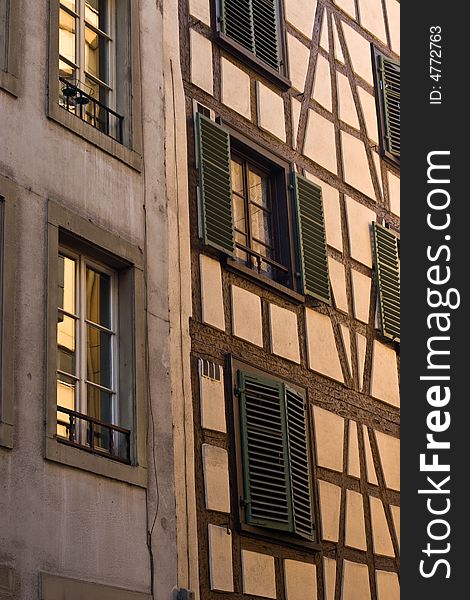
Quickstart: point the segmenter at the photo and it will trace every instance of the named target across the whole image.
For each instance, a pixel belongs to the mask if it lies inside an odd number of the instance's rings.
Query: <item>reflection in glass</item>
[[[85,71],[89,74],[102,81],[108,83],[109,79],[108,72],[108,60],[107,62],[108,41],[105,37],[97,33],[92,29],[86,26],[85,29]]]
[[[76,12],[76,0],[61,0],[61,4],[66,7],[75,12]]]
[[[95,418],[106,423],[113,423],[113,418],[112,409],[113,395],[88,384],[87,389],[87,404],[88,402],[87,412],[88,416]],[[97,425],[93,425],[94,435],[94,446],[108,450],[110,443],[110,433],[109,429]]]
[[[87,266],[86,273],[86,319],[107,328],[111,328],[111,280],[110,276],[99,272]]]
[[[88,324],[87,329],[87,380],[107,388],[111,388],[112,368],[111,353],[112,335]]]
[[[232,188],[233,192],[240,195],[244,196],[244,184],[243,169],[243,165],[233,159],[231,162]]]
[[[58,263],[58,307],[71,314],[75,314],[76,288],[76,261],[68,257],[59,254]]]
[[[57,368],[61,371],[74,375],[76,374],[76,320],[72,318],[59,313],[59,321],[57,327],[57,343],[58,347],[57,356]]]
[[[76,402],[77,385],[75,380],[62,374],[58,374],[57,383],[57,405],[64,408],[67,408],[71,410],[75,410]],[[57,416],[58,423],[57,428],[57,435],[68,438],[70,437],[70,427],[65,426],[70,423],[70,417],[68,414],[58,411]]]
[[[59,24],[59,52],[61,56],[75,64],[76,64],[76,44],[75,33],[76,19],[62,8],[60,11]]]
[[[108,18],[108,6],[109,0],[85,0],[85,19],[87,23],[100,30],[106,33],[109,33]]]
[[[248,174],[249,178],[249,195],[250,201],[255,203],[265,208],[268,208],[267,179],[259,174],[250,169]]]

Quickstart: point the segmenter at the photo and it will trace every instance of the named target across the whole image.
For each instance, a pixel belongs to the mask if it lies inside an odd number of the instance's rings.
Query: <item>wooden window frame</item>
[[[225,373],[227,373],[225,384],[225,393],[227,398],[232,400],[228,402],[229,408],[228,430],[232,441],[232,447],[235,454],[235,460],[230,460],[230,474],[233,484],[233,502],[235,522],[239,534],[286,546],[314,550],[320,550],[321,546],[318,540],[319,534],[319,525],[316,489],[315,483],[316,479],[313,442],[309,444],[309,452],[311,475],[311,489],[312,513],[315,540],[310,540],[300,537],[294,533],[281,531],[247,523],[243,504],[244,484],[239,397],[236,391],[238,387],[238,370],[255,374],[263,378],[287,384],[295,391],[304,396],[307,402],[307,422],[310,440],[313,433],[312,414],[308,400],[308,394],[306,389],[271,372],[263,371],[252,365],[241,361],[230,354],[226,358]]]

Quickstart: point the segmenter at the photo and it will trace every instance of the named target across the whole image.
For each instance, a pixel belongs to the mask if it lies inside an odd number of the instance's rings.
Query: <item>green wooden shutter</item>
[[[278,31],[277,0],[252,0],[254,26],[255,48],[255,53],[258,58],[276,70],[280,69],[279,52]]]
[[[399,341],[400,339],[400,266],[397,237],[388,229],[376,223],[373,223],[373,235],[375,258],[375,265],[378,288],[378,297],[380,317],[380,323],[382,334],[388,338]]]
[[[310,469],[310,459],[308,437],[308,426],[306,400],[293,390],[286,388],[286,401],[289,457],[293,507],[294,521],[294,532],[303,537],[313,540],[314,534]]]
[[[232,208],[230,138],[228,133],[220,126],[198,112],[196,118],[196,124],[198,148],[198,159],[200,194],[202,225],[204,243],[220,250],[230,255],[234,255],[234,238]]]
[[[279,530],[293,531],[293,520],[288,457],[284,387],[281,383],[263,379],[252,374],[239,372],[239,382],[241,431],[243,452],[244,496],[246,507],[246,519],[248,523]]]
[[[381,87],[384,110],[384,123],[386,143],[386,149],[393,155],[400,159],[400,66],[394,62],[382,56],[379,56],[379,66]]]
[[[251,0],[221,0],[222,16],[222,31],[232,39],[240,44],[251,52],[255,51],[254,33],[253,24],[253,10]]]
[[[310,295],[331,305],[331,294],[326,247],[326,239],[322,195],[321,188],[294,172],[293,177],[293,185],[297,207],[299,242],[299,253],[303,293]]]

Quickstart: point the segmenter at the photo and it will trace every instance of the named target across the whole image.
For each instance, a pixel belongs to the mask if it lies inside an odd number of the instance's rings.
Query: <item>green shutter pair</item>
[[[386,150],[394,156],[400,159],[400,66],[396,63],[382,56],[378,56],[378,64],[384,116],[384,127]]]
[[[375,267],[378,290],[378,301],[381,331],[384,337],[400,342],[400,263],[397,237],[388,229],[376,223],[373,223],[373,236],[375,260]]]
[[[245,506],[247,523],[268,528],[292,533],[311,540],[314,534],[307,410],[305,398],[283,383],[262,378],[252,374],[239,371],[239,387]]]
[[[277,0],[221,0],[221,30],[229,37],[254,54],[258,58],[274,69],[279,70],[280,62]]]
[[[204,244],[217,248],[232,257],[235,252],[232,208],[230,136],[223,128],[198,112],[196,119],[196,126],[198,142],[198,159],[202,230]],[[326,248],[326,241],[323,206],[321,188],[297,174],[292,175],[292,186],[294,191],[298,224],[298,241],[300,274],[303,293],[331,304],[331,295]]]

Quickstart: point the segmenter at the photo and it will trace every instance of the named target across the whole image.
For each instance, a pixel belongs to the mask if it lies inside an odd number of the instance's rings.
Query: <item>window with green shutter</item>
[[[400,264],[398,240],[395,234],[391,230],[373,222],[373,236],[375,267],[378,291],[378,304],[380,327],[385,338],[400,342]]]
[[[307,409],[305,397],[299,392],[280,380],[276,380],[253,373],[239,370],[238,375],[238,391],[240,411],[241,450],[243,469],[243,500],[246,524],[289,533],[308,540],[314,539],[314,525]]]
[[[281,25],[281,8],[279,0],[218,0],[218,9],[217,28],[221,40],[228,43],[234,50],[238,50],[240,58],[253,58],[271,74],[276,75],[282,79],[285,74],[283,56],[284,52]],[[286,79],[284,83],[288,83]]]
[[[377,102],[379,117],[379,123],[381,135],[381,148],[383,155],[396,162],[400,161],[400,65],[394,61],[378,52],[374,49],[375,72],[377,95]]]

